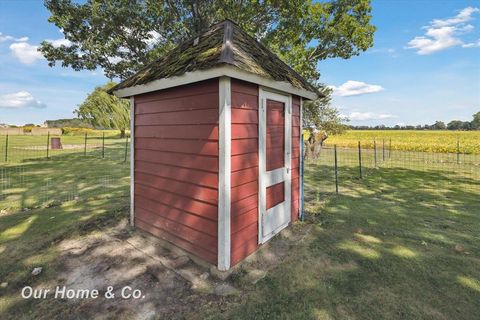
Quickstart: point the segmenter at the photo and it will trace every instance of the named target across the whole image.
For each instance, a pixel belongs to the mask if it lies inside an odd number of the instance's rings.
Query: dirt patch
[[[181,251],[167,249],[157,239],[138,231],[132,230],[124,221],[116,226],[103,226],[101,232],[97,230],[76,238],[59,240],[55,245],[61,253],[56,265],[54,278],[43,284],[49,287],[62,286],[74,290],[97,289],[100,293],[98,299],[70,299],[41,301],[37,311],[43,317],[71,318],[72,314],[79,319],[200,319],[201,310],[207,309],[223,312],[233,303],[240,302],[248,291],[254,290],[256,283],[267,276],[269,271],[284,260],[295,246],[304,240],[306,228],[294,226],[284,231],[244,262],[235,268],[226,280],[220,280],[209,268],[195,263]],[[122,289],[128,287],[142,292],[139,299],[122,299]],[[104,295],[109,287],[113,287],[114,299],[106,299]],[[127,289],[126,293],[132,292]]]
[[[238,298],[230,292],[240,292],[235,288],[228,290],[218,290],[232,285],[227,281],[221,281],[211,276],[206,268],[193,263],[189,258],[168,250],[162,246],[152,238],[139,232],[132,232],[128,227],[123,226],[108,229],[104,232],[92,234],[78,239],[69,239],[61,241],[58,245],[62,253],[57,283],[70,289],[99,289],[101,298],[89,300],[65,300],[71,310],[81,317],[101,319],[119,318],[132,319],[182,319],[187,314],[194,314],[194,310],[206,304],[221,304]],[[141,299],[123,299],[121,290],[127,286],[142,291]],[[109,286],[113,286],[114,299],[105,299],[103,296]]]

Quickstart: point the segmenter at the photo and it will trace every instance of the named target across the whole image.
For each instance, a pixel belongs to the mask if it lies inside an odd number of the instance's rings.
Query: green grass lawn
[[[55,245],[62,239],[80,235],[92,229],[97,229],[105,223],[113,223],[121,217],[127,217],[129,209],[129,163],[123,162],[123,151],[118,150],[119,154],[108,159],[101,159],[97,157],[74,153],[59,155],[55,158],[30,160],[0,167],[0,171],[4,173],[1,182],[9,181],[0,192],[0,283],[8,283],[7,288],[0,288],[0,318],[13,317],[14,312],[5,314],[9,306],[20,301],[19,291],[26,284],[35,286],[41,283],[30,273],[35,266],[44,266],[42,281],[47,281],[54,276],[56,260],[60,253]],[[26,302],[25,308],[33,307],[33,301]]]
[[[320,164],[309,164],[306,174],[306,202],[307,220],[293,227],[301,231],[312,225],[312,229],[303,243],[293,247],[286,260],[255,285],[248,284],[242,288],[248,292],[238,302],[223,307],[224,312],[219,315],[218,310],[206,310],[205,318],[240,319],[478,319],[480,306],[480,193],[465,191],[466,184],[472,183],[462,178],[457,180],[438,171],[415,170],[400,168],[384,168],[364,179],[344,181],[341,195],[329,194],[316,187],[329,176],[324,174],[329,171]]]
[[[471,175],[455,174],[445,169],[443,159],[436,167],[426,166],[424,161],[417,166],[401,167],[401,162],[393,162],[378,169],[370,165],[363,180],[358,179],[354,151],[343,155],[340,195],[335,195],[331,162],[323,160],[307,164],[305,180],[306,220],[291,227],[303,240],[291,247],[283,262],[269,271],[266,277],[254,285],[243,282],[241,270],[232,280],[243,292],[240,297],[222,300],[221,306],[207,303],[189,318],[204,319],[473,319],[478,319],[480,304],[480,203],[479,181]],[[10,188],[1,205],[11,208],[0,216],[0,283],[8,282],[7,288],[0,288],[0,318],[12,317],[12,305],[37,316],[35,301],[20,301],[19,292],[24,285],[44,285],[54,278],[59,250],[57,246],[58,241],[95,230],[128,215],[129,166],[120,159],[100,159],[79,154],[63,155],[56,160],[27,161],[14,165],[27,168],[28,178],[22,188]],[[28,193],[43,186],[46,173],[57,181],[47,193],[51,199],[55,197],[66,201],[41,201],[42,194]],[[60,197],[68,185],[76,185],[78,198]],[[33,267],[44,266],[41,279],[30,274]],[[101,174],[110,175],[112,183],[101,185]],[[25,212],[15,209],[28,208]],[[71,182],[61,184],[62,179]]]

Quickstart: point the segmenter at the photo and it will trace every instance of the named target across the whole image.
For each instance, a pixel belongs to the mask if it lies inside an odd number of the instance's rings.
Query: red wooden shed
[[[181,44],[165,56],[147,66],[111,90],[118,97],[130,97],[132,109],[131,178],[131,225],[178,246],[223,270],[227,270],[245,258],[282,229],[297,220],[301,209],[300,152],[302,100],[318,98],[318,91],[281,60],[230,20],[225,20],[192,39]]]

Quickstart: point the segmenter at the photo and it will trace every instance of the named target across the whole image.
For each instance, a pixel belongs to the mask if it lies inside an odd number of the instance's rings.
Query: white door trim
[[[217,266],[219,270],[224,271],[229,270],[231,261],[231,79],[228,77],[219,77],[219,159],[218,190],[218,259]]]
[[[259,207],[258,228],[258,242],[261,244],[267,241],[291,222],[291,160],[292,138],[291,134],[292,112],[292,100],[291,95],[273,92],[263,87],[259,86],[259,170],[258,209]],[[266,130],[267,126],[266,117],[266,99],[283,102],[285,106],[285,148],[284,157],[285,167],[267,172],[266,171]],[[263,236],[263,225],[266,217],[274,215],[267,215],[266,204],[266,188],[284,180],[285,201],[278,205],[268,210],[268,213],[276,212],[282,216],[286,217],[282,224],[269,234]]]

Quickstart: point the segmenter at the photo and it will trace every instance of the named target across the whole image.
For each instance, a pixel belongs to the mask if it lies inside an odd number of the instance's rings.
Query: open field
[[[365,147],[372,148],[375,138],[377,141],[377,146],[381,146],[384,140],[388,147],[391,138],[391,144],[392,150],[413,151],[448,153],[457,153],[457,141],[459,144],[459,152],[469,154],[480,154],[480,131],[443,131],[399,130],[349,130],[346,133],[329,137],[326,141],[326,145],[336,145],[340,147],[346,147],[355,148],[360,140]]]
[[[26,300],[19,299],[19,290],[26,285],[49,287],[65,283],[64,277],[73,277],[87,284],[108,273],[123,274],[127,269],[139,271],[129,281],[142,286],[149,299],[135,301],[135,310],[150,309],[157,317],[173,319],[435,319],[477,319],[480,308],[480,218],[479,179],[450,169],[457,165],[455,157],[418,153],[392,152],[392,158],[375,167],[373,153],[364,153],[365,177],[359,180],[356,150],[340,149],[341,183],[340,194],[335,196],[331,156],[331,151],[323,153],[324,158],[306,165],[305,192],[307,219],[285,231],[294,235],[295,242],[280,235],[273,240],[272,246],[281,248],[285,254],[279,263],[270,268],[265,278],[252,285],[241,266],[228,281],[240,291],[239,295],[224,297],[194,290],[180,280],[175,280],[175,296],[171,298],[162,295],[170,280],[155,275],[151,268],[132,268],[145,265],[137,255],[121,258],[104,253],[89,260],[96,251],[115,247],[124,249],[123,237],[96,244],[77,257],[67,255],[62,244],[66,241],[81,242],[95,234],[103,234],[119,221],[128,217],[128,200],[129,166],[120,160],[85,157],[81,154],[62,155],[52,160],[25,161],[14,165],[29,167],[25,171],[27,184],[20,188],[9,188],[1,208],[9,207],[0,214],[0,283],[7,283],[6,288],[0,288],[0,319],[42,319],[76,314],[85,317],[102,314],[118,317],[133,317],[125,303],[108,304],[100,300],[94,304],[88,301]],[[58,177],[48,196],[63,195],[60,202],[44,201],[42,194],[27,191],[44,189],[44,176]],[[69,184],[80,186],[73,198],[61,192]],[[34,277],[29,273],[36,265],[45,268],[40,276]],[[110,182],[103,185],[101,173],[110,175]],[[152,298],[163,299],[161,304],[152,304]],[[61,177],[72,183],[61,184]],[[402,156],[412,161],[400,161]],[[380,151],[376,157],[383,160]],[[433,157],[428,163],[424,158]]]
[[[66,154],[82,154],[86,153],[92,156],[102,157],[102,151],[103,143],[105,146],[105,153],[106,157],[116,156],[119,157],[123,154],[120,151],[125,149],[126,139],[120,139],[118,131],[110,130],[105,132],[105,139],[103,140],[103,131],[96,131],[88,132],[87,141],[85,141],[85,134],[73,135],[65,135],[59,136],[64,149],[52,150],[48,136],[14,135],[6,136],[0,134],[0,165],[6,163],[17,163],[29,159],[39,159],[48,157],[54,157]],[[49,150],[47,155],[47,141]]]

